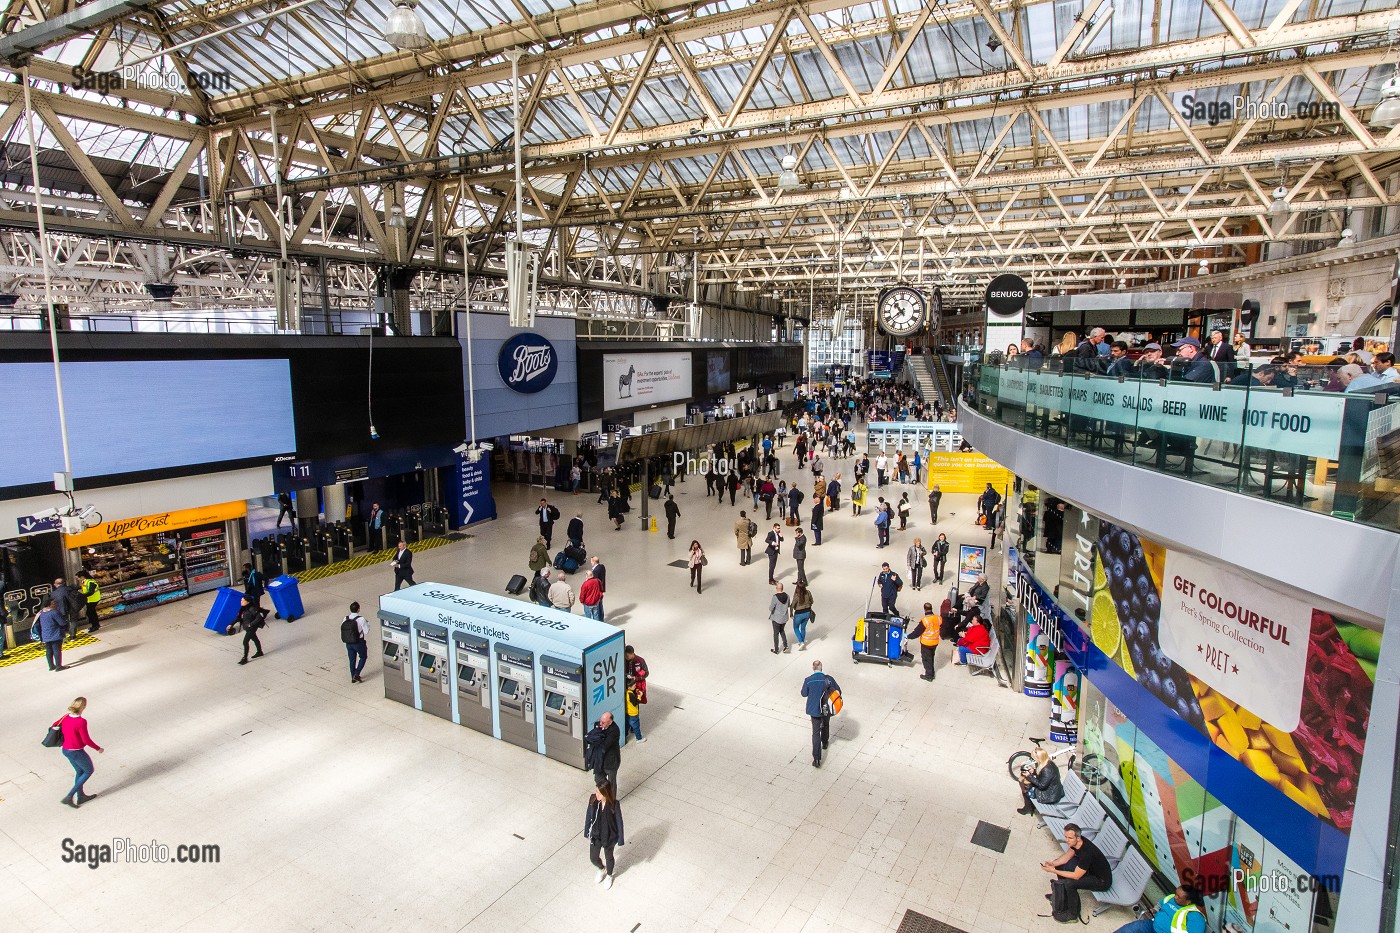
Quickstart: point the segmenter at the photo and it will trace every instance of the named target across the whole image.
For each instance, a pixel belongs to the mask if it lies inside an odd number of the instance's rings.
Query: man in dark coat
[[[667,537],[674,540],[675,534],[676,521],[680,515],[679,507],[676,504],[672,495],[668,494],[665,501],[664,510],[667,527]]]

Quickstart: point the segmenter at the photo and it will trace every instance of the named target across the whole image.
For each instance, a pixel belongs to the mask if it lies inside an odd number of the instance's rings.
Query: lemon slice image
[[[1093,643],[1111,658],[1119,652],[1122,642],[1122,632],[1112,595],[1105,589],[1100,589],[1093,598],[1091,609],[1091,635]]]

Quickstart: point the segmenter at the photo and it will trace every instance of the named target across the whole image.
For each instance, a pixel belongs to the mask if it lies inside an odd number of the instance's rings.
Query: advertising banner
[[[1011,472],[979,452],[946,452],[934,451],[928,455],[927,489],[937,485],[943,493],[981,493],[989,482],[999,491],[1008,487],[1012,480]]]
[[[1023,675],[1023,691],[1026,696],[1037,697],[1046,697],[1051,695],[1052,681],[1052,670],[1055,654],[1048,632],[1043,628],[1035,614],[1026,612],[1024,616],[1027,624],[1027,636]]]
[[[1366,738],[1381,632],[1350,623],[1308,605],[1306,593],[1284,595],[1226,567],[1174,552],[1110,522],[1101,521],[1096,550],[1091,625],[1093,644],[1173,714],[1267,784],[1238,804],[1251,812],[1263,830],[1262,813],[1279,820],[1289,801],[1325,824],[1347,833],[1353,821],[1356,789]],[[1286,847],[1289,841],[1270,835],[1271,841]]]
[[[960,584],[972,584],[976,582],[978,576],[985,573],[986,561],[986,548],[982,546],[960,545],[958,569],[958,579]]]
[[[1069,412],[1076,417],[1237,444],[1243,439],[1250,447],[1325,459],[1338,458],[1345,401],[1341,394],[1298,393],[1286,398],[1280,389],[1224,385],[1217,391],[1212,385],[1181,382],[1127,381],[1077,374],[1009,370],[979,378],[980,390],[993,392],[1004,404],[1023,405],[1051,412]]]
[[[491,491],[489,461],[484,458],[475,463],[459,453],[457,466],[448,485],[448,504],[453,513],[454,526],[459,527],[497,517],[496,505]]]
[[[1077,742],[1081,673],[1067,657],[1056,654],[1054,664],[1054,679],[1052,684],[1049,735],[1051,741],[1065,743]]]
[[[1159,646],[1194,678],[1249,708],[1272,725],[1289,733],[1297,727],[1301,706],[1311,623],[1311,608],[1227,568],[1175,551],[1167,552],[1159,629]]]
[[[607,411],[638,407],[652,404],[689,399],[692,393],[691,354],[687,353],[653,353],[607,354],[603,356],[603,409]]]

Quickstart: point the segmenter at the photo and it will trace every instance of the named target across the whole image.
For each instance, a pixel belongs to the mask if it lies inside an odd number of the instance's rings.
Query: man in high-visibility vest
[[[1206,918],[1200,907],[1202,896],[1198,888],[1180,885],[1173,894],[1164,897],[1151,915],[1145,915],[1119,928],[1118,933],[1207,933]]]
[[[940,616],[934,612],[932,604],[925,602],[923,609],[923,615],[915,629],[910,633],[909,638],[919,638],[921,657],[925,673],[919,677],[929,682],[935,679],[934,661],[936,649],[940,642]]]
[[[97,583],[86,571],[78,571],[77,576],[79,583],[79,594],[85,601],[85,610],[89,634],[96,633],[100,628],[97,611],[102,595]]]

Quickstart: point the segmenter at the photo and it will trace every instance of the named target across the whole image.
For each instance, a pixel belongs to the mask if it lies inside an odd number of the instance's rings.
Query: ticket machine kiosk
[[[415,621],[413,625],[416,642],[420,709],[452,721],[452,704],[453,678],[448,656],[447,631],[443,626]]]
[[[538,747],[538,735],[536,709],[536,686],[533,653],[500,643],[495,646],[497,669],[497,687],[500,733],[501,739],[535,751]]]
[[[416,683],[422,709],[581,769],[583,765],[583,734],[607,712],[621,725],[625,720],[624,631],[606,623],[499,595],[429,581],[380,596],[380,618],[384,619],[386,695],[399,699],[392,691],[407,683],[409,704]],[[407,634],[413,635],[412,656],[399,659],[410,650]],[[443,696],[456,705],[440,706]]]
[[[381,625],[382,640],[384,688],[386,698],[414,707],[413,673],[414,663],[411,654],[409,618],[382,609],[378,614]]]
[[[582,747],[583,725],[583,700],[582,695],[583,669],[580,662],[542,656],[540,665],[543,678],[541,709],[544,721],[544,743],[546,756],[577,766]]]
[[[491,702],[490,648],[487,639],[460,632],[453,632],[452,639],[458,710],[458,723],[489,735],[493,734],[493,714]]]

